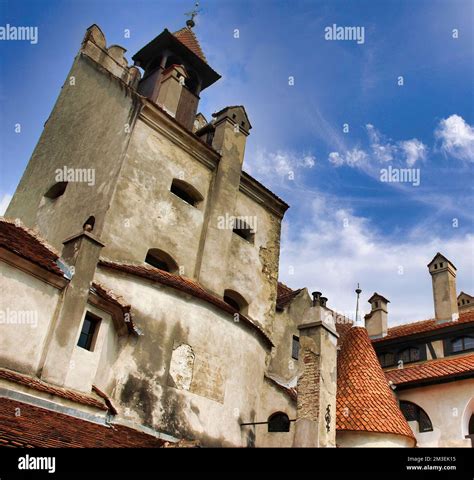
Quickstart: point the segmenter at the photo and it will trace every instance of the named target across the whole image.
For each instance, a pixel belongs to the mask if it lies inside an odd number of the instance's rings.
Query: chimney
[[[387,336],[388,324],[388,306],[389,300],[375,292],[368,301],[371,305],[371,312],[365,316],[365,326],[370,338],[379,338]]]
[[[438,252],[428,266],[429,271],[432,278],[432,282],[435,316],[436,321],[440,323],[450,321],[457,320],[459,316],[456,293],[456,268],[448,259]]]
[[[313,306],[307,309],[298,328],[300,332],[299,340],[300,348],[298,367],[297,392],[297,419],[295,425],[294,447],[336,447],[336,409],[337,347],[337,334],[332,313],[322,305],[327,299],[321,296],[320,292],[313,292]]]

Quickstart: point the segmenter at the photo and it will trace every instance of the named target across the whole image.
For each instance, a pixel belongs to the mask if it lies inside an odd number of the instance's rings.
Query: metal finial
[[[355,321],[355,325],[359,325],[359,299],[360,293],[363,291],[360,289],[359,282],[355,291],[356,295],[357,293],[356,310]]]
[[[196,2],[195,4],[195,8],[191,12],[185,13],[185,15],[190,17],[186,22],[187,27],[189,28],[193,28],[195,25],[194,19],[201,10],[199,10],[199,2]]]

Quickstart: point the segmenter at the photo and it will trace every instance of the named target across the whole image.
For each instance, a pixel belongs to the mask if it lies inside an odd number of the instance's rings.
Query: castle
[[[281,223],[288,205],[242,169],[246,141],[252,127],[244,106],[226,106],[215,113],[209,122],[198,110],[200,93],[221,78],[207,62],[190,22],[175,33],[165,30],[133,56],[134,66],[129,66],[121,46],[108,46],[100,28],[94,24],[87,31],[56,103],[0,227],[1,342],[0,357],[0,446],[233,446],[248,447],[471,446],[474,435],[474,298],[463,292],[456,297],[456,267],[440,253],[428,265],[433,284],[435,318],[389,328],[387,299],[376,292],[370,299],[371,313],[353,322],[330,309],[322,293],[291,289],[278,282]]]

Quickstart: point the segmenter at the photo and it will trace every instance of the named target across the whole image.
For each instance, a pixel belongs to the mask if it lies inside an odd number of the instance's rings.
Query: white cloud
[[[329,155],[329,160],[333,165],[338,166],[347,165],[351,167],[363,167],[368,157],[365,151],[357,148],[353,148],[352,150],[348,150],[341,155],[339,152],[331,152]]]
[[[275,152],[270,152],[263,149],[258,149],[256,155],[247,160],[244,165],[244,169],[260,177],[264,181],[272,182],[275,174],[282,177],[287,177],[296,175],[297,171],[304,169],[310,169],[314,167],[316,163],[316,157],[310,153],[300,154],[296,152],[279,150]]]
[[[435,137],[441,141],[441,149],[447,154],[455,158],[462,160],[474,161],[474,128],[470,125],[459,115],[454,114],[440,121],[435,132]]]
[[[426,157],[427,147],[422,142],[415,138],[414,139],[399,142],[400,148],[404,152],[405,156],[406,164],[411,167],[419,160],[424,160]]]
[[[292,225],[285,224],[283,232],[280,274],[280,279],[294,288],[308,287],[309,292],[316,290],[321,291],[329,298],[328,305],[341,313],[354,316],[355,298],[354,289],[359,281],[362,291],[362,308],[367,313],[369,306],[367,299],[376,291],[389,299],[389,323],[394,324],[433,318],[433,302],[430,276],[426,266],[438,250],[446,256],[457,266],[457,290],[473,293],[474,286],[471,274],[474,268],[474,262],[471,252],[474,235],[465,235],[449,239],[441,239],[431,233],[419,231],[409,233],[401,238],[389,239],[383,236],[368,219],[356,216],[343,205],[335,205],[333,200],[329,201],[318,195],[318,199],[309,204],[303,220]]]
[[[10,202],[12,198],[12,195],[8,194],[3,194],[0,198],[0,215],[4,215],[5,212],[8,207]]]
[[[385,136],[371,124],[366,124],[366,129],[369,142],[368,152],[358,148],[353,148],[342,153],[338,152],[331,152],[329,155],[329,160],[333,165],[338,166],[346,165],[352,167],[364,168],[368,173],[379,164],[385,164],[390,162],[394,165],[400,165],[404,162],[411,168],[417,161],[425,159],[428,148],[421,141],[416,138],[395,142]]]

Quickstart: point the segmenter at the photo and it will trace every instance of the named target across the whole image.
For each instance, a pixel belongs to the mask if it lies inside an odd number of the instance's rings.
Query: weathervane
[[[356,310],[355,321],[355,325],[359,326],[359,299],[360,293],[363,291],[360,289],[359,282],[357,285],[357,290],[356,288],[355,292],[357,295]]]
[[[197,2],[196,1],[194,10],[185,14],[185,15],[191,17],[186,21],[186,25],[190,28],[193,28],[195,25],[194,19],[201,10],[199,10],[199,2]]]

